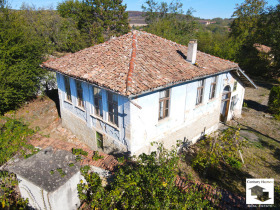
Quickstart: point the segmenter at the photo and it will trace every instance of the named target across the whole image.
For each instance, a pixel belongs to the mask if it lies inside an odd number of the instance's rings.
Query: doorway
[[[224,89],[222,95],[221,105],[220,116],[220,121],[222,122],[226,122],[227,120],[228,113],[230,101],[231,94],[231,90],[229,85],[227,85]]]

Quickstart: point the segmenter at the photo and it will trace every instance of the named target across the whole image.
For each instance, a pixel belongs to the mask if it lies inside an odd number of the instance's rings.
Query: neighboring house
[[[127,151],[137,155],[143,152],[150,152],[153,148],[150,143],[154,141],[162,141],[168,149],[176,144],[176,140],[186,140],[194,142],[202,136],[216,130],[220,121],[226,121],[241,115],[245,86],[256,87],[253,83],[235,63],[198,51],[196,40],[192,40],[187,47],[145,32],[135,31],[103,43],[60,58],[48,61],[42,64],[43,68],[57,72],[57,78],[60,102],[60,107],[63,126],[67,127],[93,149],[103,150],[105,153]]]

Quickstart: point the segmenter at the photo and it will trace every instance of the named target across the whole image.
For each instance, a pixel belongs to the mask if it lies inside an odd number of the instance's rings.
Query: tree
[[[57,12],[50,9],[47,10],[43,9],[37,9],[24,4],[21,7],[19,14],[24,21],[24,25],[27,31],[28,30],[42,42],[44,46],[46,52],[51,54],[54,51],[64,52],[62,51],[71,52],[75,52],[85,47],[86,44],[81,35],[75,23],[72,19],[68,18],[64,18],[60,16]]]
[[[7,111],[18,107],[26,100],[34,96],[38,88],[39,81],[44,72],[39,66],[42,61],[43,47],[40,40],[36,39],[30,31],[25,30],[24,24],[24,20],[19,17],[18,12],[7,10],[0,13],[0,81],[1,79],[0,88],[0,115]]]
[[[86,183],[82,183],[78,185],[78,190],[80,198],[88,204],[90,208],[107,209],[186,209],[190,208],[194,209],[207,207],[209,205],[209,201],[204,199],[204,193],[191,186],[189,187],[187,193],[178,188],[175,183],[176,177],[176,172],[179,158],[175,149],[171,151],[166,150],[160,145],[157,152],[153,152],[149,155],[143,154],[139,156],[136,161],[129,160],[124,162],[122,166],[115,172],[114,181],[107,187],[102,187],[100,178],[97,174],[89,172],[89,167],[82,168],[82,173],[86,180]]]
[[[145,15],[145,19],[148,25],[145,29],[146,31],[157,35],[176,42],[182,44],[187,44],[192,37],[193,39],[195,35],[195,31],[196,23],[192,15],[192,10],[188,10],[187,14],[183,14],[182,6],[183,6],[181,2],[175,1],[169,4],[169,5],[165,2],[158,3],[153,0],[149,0],[144,3],[146,4],[141,6]]]
[[[129,30],[128,18],[128,14],[125,10],[127,5],[122,5],[122,0],[85,0],[81,2],[79,1],[70,0],[59,4],[57,8],[59,14],[63,17],[68,17],[72,19],[77,22],[79,29],[86,38],[87,36],[87,42],[89,46],[95,43],[99,43],[103,42],[108,39],[112,36],[118,36],[127,33]]]
[[[280,75],[280,28],[279,24],[280,20],[280,4],[279,4],[274,7],[271,7],[264,11],[259,19],[257,27],[258,27],[258,29],[256,33],[256,39],[258,42],[270,47],[271,47],[271,51],[269,53],[270,55],[268,60],[269,64],[268,74],[273,77],[279,77]]]
[[[240,5],[237,5],[236,9],[231,17],[235,18],[231,25],[231,31],[230,35],[236,39],[240,39],[241,43],[245,41],[246,40],[248,36],[253,36],[254,32],[255,33],[258,20],[263,11],[264,11],[266,3],[265,0],[245,0],[245,2]]]

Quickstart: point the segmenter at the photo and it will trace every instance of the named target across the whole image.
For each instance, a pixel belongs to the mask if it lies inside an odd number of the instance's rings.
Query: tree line
[[[266,1],[262,0],[246,0],[241,4],[236,6],[230,25],[227,27],[226,22],[219,18],[214,19],[217,23],[206,26],[198,24],[194,17],[191,9],[184,13],[182,9],[183,4],[179,1],[174,1],[168,5],[166,2],[158,2],[154,0],[147,0],[142,7],[147,25],[144,30],[187,46],[189,39],[194,38],[198,39],[198,49],[209,54],[226,59],[237,62],[241,68],[245,70],[250,75],[266,77],[279,77],[280,73],[280,60],[279,56],[280,32],[280,4],[268,7]],[[258,45],[266,45],[270,50],[269,54],[257,48]]]
[[[0,115],[9,110],[18,108],[21,104],[35,96],[40,87],[40,80],[48,73],[39,67],[39,66],[48,56],[57,52],[75,52],[84,48],[106,41],[112,36],[118,36],[129,32],[128,15],[126,11],[126,6],[122,4],[122,0],[67,0],[58,4],[57,10],[39,8],[39,9],[23,4],[19,10],[12,10],[6,0],[0,0],[0,103]]]
[[[47,73],[38,66],[52,54],[59,55],[66,52],[74,52],[105,41],[114,36],[119,36],[126,33],[130,30],[126,8],[121,0],[66,0],[58,4],[56,10],[30,7],[24,3],[19,11],[10,9],[6,0],[0,0],[0,115],[9,110],[18,108],[21,104],[35,96],[40,86],[40,81]],[[219,17],[215,19],[216,23],[207,26],[199,25],[193,15],[193,10],[189,9],[186,13],[182,10],[183,5],[179,0],[175,0],[170,4],[153,0],[147,0],[142,7],[147,25],[143,30],[176,42],[185,45],[193,38],[198,39],[198,49],[204,52],[239,63],[241,68],[251,75],[270,77],[279,77],[280,63],[279,59],[280,53],[280,28],[279,24],[280,18],[280,4],[273,7],[267,7],[265,0],[246,0],[241,4],[237,6],[233,15],[233,19],[230,24]],[[270,52],[264,52],[257,48],[256,44],[269,46]]]

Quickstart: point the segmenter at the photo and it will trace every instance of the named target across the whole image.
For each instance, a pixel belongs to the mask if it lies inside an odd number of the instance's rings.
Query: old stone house
[[[202,136],[216,130],[220,121],[226,121],[241,115],[245,86],[256,87],[253,83],[238,66],[238,64],[198,51],[196,40],[192,40],[187,47],[143,31],[134,31],[106,42],[57,59],[50,60],[42,64],[43,68],[56,72],[59,94],[62,123],[92,148],[96,150],[102,150],[108,153],[113,152],[128,151],[135,155],[145,152],[149,152],[153,149],[150,143],[154,141],[163,142],[168,149],[179,140],[186,140],[194,142]]]

